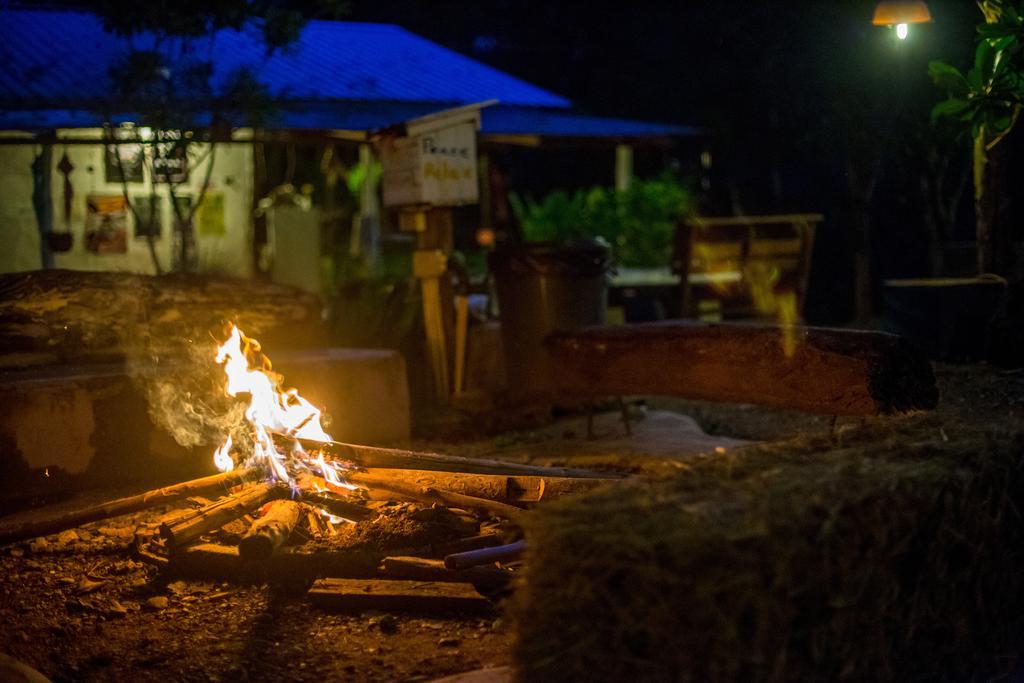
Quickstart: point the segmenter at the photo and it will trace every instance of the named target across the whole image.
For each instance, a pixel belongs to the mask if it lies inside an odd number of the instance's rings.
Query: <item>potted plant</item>
[[[620,191],[598,187],[573,193],[553,192],[540,201],[512,193],[509,197],[520,231],[490,255],[490,268],[494,277],[502,318],[502,334],[511,395],[520,400],[545,398],[552,394],[542,341],[551,331],[606,323],[608,283],[614,255],[616,263],[640,266],[660,266],[668,263],[676,225],[690,205],[687,189],[669,177],[648,181],[634,179],[628,190]]]
[[[1016,6],[996,0],[978,2],[985,19],[979,25],[974,64],[966,74],[941,60],[929,63],[929,76],[949,97],[935,106],[931,118],[949,120],[959,125],[971,137],[976,235],[976,278],[938,278],[915,280],[891,280],[886,282],[886,301],[895,330],[919,340],[936,357],[949,360],[975,360],[985,355],[990,328],[1005,304],[1008,277],[1013,277],[1015,249],[1009,224],[998,215],[1006,140],[1017,124],[1024,99],[1024,2]]]

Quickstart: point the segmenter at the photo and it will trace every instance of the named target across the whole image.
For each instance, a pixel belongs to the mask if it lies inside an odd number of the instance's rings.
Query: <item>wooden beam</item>
[[[922,353],[901,337],[879,332],[791,326],[673,321],[616,327],[599,327],[551,334],[546,341],[556,388],[563,394],[581,397],[616,395],[662,395],[704,400],[755,404],[832,415],[876,415],[935,408],[939,397],[931,364]]]

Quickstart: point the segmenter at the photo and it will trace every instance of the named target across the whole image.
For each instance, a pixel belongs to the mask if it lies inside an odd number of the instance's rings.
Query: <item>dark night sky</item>
[[[772,0],[590,3],[495,0],[423,3],[412,0],[357,0],[352,7],[352,19],[394,22],[452,48],[572,98],[579,107],[594,113],[705,126],[714,152],[716,183],[704,211],[715,213],[824,212],[827,221],[820,232],[808,314],[820,322],[842,322],[852,315],[851,254],[856,246],[857,190],[879,168],[869,210],[876,296],[882,278],[927,275],[926,227],[923,220],[921,181],[928,145],[951,158],[950,176],[962,176],[968,167],[968,142],[930,127],[927,113],[942,96],[926,77],[927,61],[940,58],[965,68],[973,54],[974,28],[981,14],[969,0],[930,0],[933,24],[912,27],[908,41],[899,44],[890,30],[869,23],[875,3],[870,0]],[[972,228],[968,189],[955,237],[970,238]]]

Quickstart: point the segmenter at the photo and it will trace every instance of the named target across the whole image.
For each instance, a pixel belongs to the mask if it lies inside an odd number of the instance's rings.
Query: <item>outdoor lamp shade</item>
[[[892,25],[906,24],[927,23],[932,21],[932,17],[926,3],[922,0],[884,0],[876,6],[872,22],[875,25],[894,26]]]

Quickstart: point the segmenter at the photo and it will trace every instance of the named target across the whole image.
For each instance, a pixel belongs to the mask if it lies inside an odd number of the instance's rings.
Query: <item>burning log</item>
[[[231,521],[252,511],[261,505],[275,492],[276,486],[270,483],[263,482],[249,486],[238,492],[227,496],[197,511],[195,515],[173,524],[165,524],[160,526],[160,534],[170,547],[176,548],[189,544],[205,534],[217,529]]]
[[[512,579],[512,572],[502,568],[477,566],[461,570],[452,570],[447,568],[442,560],[413,557],[385,557],[381,564],[381,572],[390,578],[423,581],[470,583],[479,589],[489,592],[507,586]]]
[[[444,566],[451,570],[462,570],[474,567],[517,559],[522,555],[526,548],[525,540],[509,544],[448,555],[444,559]]]
[[[607,475],[587,470],[557,467],[548,467],[493,460],[396,449],[373,447],[334,441],[322,442],[306,439],[297,439],[305,448],[325,450],[335,457],[365,468],[403,469],[481,474],[569,477],[574,478],[606,478]]]
[[[254,522],[238,544],[239,553],[243,561],[257,561],[269,559],[288,539],[299,521],[302,508],[300,504],[288,499],[281,499],[270,502],[264,514]]]
[[[243,481],[253,475],[249,470],[238,469],[230,472],[209,476],[145,492],[137,495],[106,502],[95,506],[66,513],[50,519],[24,523],[4,531],[0,531],[0,545],[12,543],[52,534],[93,522],[112,517],[128,514],[211,491],[224,490]]]
[[[507,503],[530,504],[555,499],[563,496],[590,490],[609,482],[623,481],[619,479],[579,478],[467,474],[395,469],[367,469],[362,471],[354,470],[346,473],[346,480],[369,489],[372,497],[382,492],[405,496],[418,500],[427,495],[429,489],[439,490],[476,498]]]
[[[597,327],[551,334],[546,341],[556,385],[563,393],[579,396],[653,394],[704,400],[749,403],[835,415],[875,415],[934,408],[939,400],[933,370],[926,357],[901,337],[878,332],[791,326],[705,323],[690,320],[616,327]]]
[[[375,517],[376,513],[361,505],[329,495],[303,491],[301,500],[311,505],[325,510],[333,515],[353,521],[364,521]]]
[[[318,580],[308,592],[312,604],[326,608],[349,611],[374,610],[404,611],[418,613],[490,613],[493,608],[490,602],[477,591],[472,584],[464,583],[430,582],[390,580],[330,579]]]

